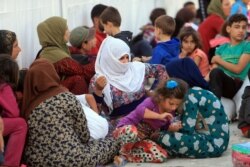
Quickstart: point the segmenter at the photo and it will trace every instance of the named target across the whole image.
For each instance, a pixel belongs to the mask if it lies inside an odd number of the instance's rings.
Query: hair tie
[[[175,88],[179,85],[178,84],[177,82],[173,80],[169,80],[168,82],[167,80],[166,86],[165,84],[166,88],[171,89]]]

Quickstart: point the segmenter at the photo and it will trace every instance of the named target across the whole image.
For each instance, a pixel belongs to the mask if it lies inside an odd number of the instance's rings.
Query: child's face
[[[250,0],[242,0],[242,2],[248,5],[250,2]]]
[[[161,30],[157,27],[154,28],[154,33],[156,40],[160,40],[160,38]]]
[[[191,35],[187,37],[185,37],[183,38],[182,43],[182,49],[183,49],[188,53],[192,53],[194,50],[196,46],[195,42],[192,36]]]
[[[240,21],[242,22],[234,22],[231,26],[227,26],[227,31],[229,34],[231,39],[235,40],[236,41],[240,41],[244,40],[245,34],[246,34],[247,24],[245,21]]]
[[[112,30],[113,24],[110,22],[105,23],[107,24],[102,23],[104,30],[105,33],[109,35],[112,35]]]
[[[181,105],[182,101],[182,99],[172,98],[168,98],[166,99],[161,101],[160,104],[160,108],[164,110],[166,112],[170,112],[175,110]]]

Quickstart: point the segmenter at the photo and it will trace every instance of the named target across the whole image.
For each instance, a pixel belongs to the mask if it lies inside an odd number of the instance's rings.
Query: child
[[[153,51],[152,58],[150,61],[150,64],[161,64],[165,65],[171,61],[173,59],[178,58],[180,46],[180,44],[179,40],[175,38],[171,39],[171,37],[175,30],[175,25],[176,25],[174,20],[172,17],[164,15],[160,16],[155,20],[155,36],[158,43],[154,49]]]
[[[17,63],[12,59],[10,55],[5,54],[1,54],[0,57],[0,105],[1,115],[3,119],[4,128],[3,135],[4,137],[7,136],[9,137],[5,151],[4,156],[4,164],[2,165],[9,166],[19,166],[21,159],[26,137],[27,129],[27,125],[24,119],[20,117],[20,112],[13,89],[17,86],[18,74],[19,71]]]
[[[238,14],[242,14],[246,16],[247,17],[248,12],[247,5],[249,4],[250,0],[236,0],[234,4],[233,4],[231,8],[231,12],[230,15]]]
[[[131,45],[130,43],[132,39],[132,32],[128,31],[121,31],[120,29],[121,21],[121,17],[119,11],[115,8],[111,6],[109,7],[107,7],[102,13],[100,17],[101,24],[103,25],[105,33],[106,33],[109,35],[115,37],[113,38],[118,38],[122,40],[130,47]]]
[[[120,120],[115,131],[114,130],[113,135],[116,139],[121,140],[122,146],[120,152],[120,156],[115,158],[114,163],[119,166],[123,161],[121,161],[125,159],[131,162],[150,162],[159,163],[164,161],[167,157],[167,152],[155,143],[150,140],[150,136],[153,132],[161,130],[165,130],[175,132],[179,131],[183,127],[180,121],[174,123],[170,123],[176,115],[176,110],[181,104],[187,90],[187,85],[184,81],[177,79],[172,78],[164,82],[157,88],[153,97],[149,97],[142,102],[137,108],[128,115]]]
[[[235,14],[229,18],[226,29],[228,34],[230,38],[230,42],[223,45],[216,49],[216,55],[212,58],[211,62],[214,66],[218,66],[210,72],[209,77],[210,80],[209,83],[211,90],[218,98],[224,97],[229,98],[233,98],[234,96],[240,88],[247,75],[247,73],[250,67],[250,43],[244,40],[246,34],[247,24],[247,18],[242,14]]]
[[[209,64],[207,56],[200,48],[201,48],[201,45],[199,37],[197,32],[191,27],[184,27],[181,31],[179,37],[179,38],[181,41],[181,52],[179,56],[181,58],[187,57],[188,56],[192,59],[193,59],[196,64],[198,67],[203,77],[205,77],[209,72]]]

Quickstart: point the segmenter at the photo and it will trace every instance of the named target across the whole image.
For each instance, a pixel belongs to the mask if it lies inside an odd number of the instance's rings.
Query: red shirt
[[[224,19],[221,17],[215,14],[212,14],[208,16],[205,21],[200,24],[198,30],[199,34],[201,38],[203,49],[204,52],[208,55],[208,54],[210,47],[209,43],[211,39],[214,39],[216,35],[220,33],[222,26],[224,23]]]

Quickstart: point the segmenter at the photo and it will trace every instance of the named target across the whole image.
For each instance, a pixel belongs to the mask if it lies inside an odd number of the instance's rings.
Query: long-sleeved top
[[[178,58],[178,56],[180,52],[180,43],[179,39],[175,38],[174,38],[169,41],[163,42],[161,42],[157,43],[157,44],[153,51],[152,58],[150,61],[150,64],[160,64],[164,65],[168,64],[171,60]]]
[[[145,110],[148,109],[152,111],[160,114],[158,105],[155,103],[151,97],[147,97],[142,103],[136,107],[136,109],[131,112],[131,113],[120,120],[117,126],[117,127],[121,127],[127,125],[135,125],[135,126],[142,122],[146,123],[154,130],[158,130],[162,128],[166,130],[167,130],[170,124],[170,120],[162,121],[163,120],[153,119],[144,119]],[[172,112],[171,113],[174,117],[174,112]]]
[[[10,85],[6,84],[2,84],[4,85],[1,85],[0,94],[0,107],[2,110],[2,117],[11,118],[15,118],[20,116],[20,110],[19,110],[15,95]]]
[[[156,78],[156,80],[160,80],[165,79],[169,76],[168,75],[163,65],[155,65],[145,64],[145,78],[143,83],[140,89],[136,92],[124,92],[111,85],[110,86],[112,97],[113,106],[113,110],[110,115],[112,117],[116,117],[124,115],[126,115],[135,109],[145,98],[146,94],[145,85],[147,81],[148,78]],[[95,84],[95,80],[97,79],[97,75],[96,75],[91,79],[90,84],[90,92],[93,92]]]

